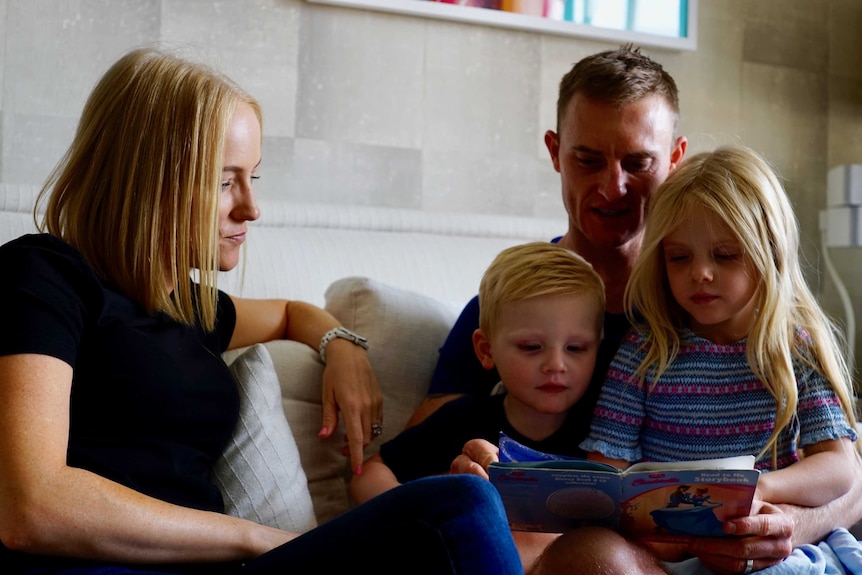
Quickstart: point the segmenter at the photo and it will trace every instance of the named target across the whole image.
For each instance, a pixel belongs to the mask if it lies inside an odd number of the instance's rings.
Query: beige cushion
[[[318,434],[322,425],[322,377],[324,366],[320,361],[317,352],[310,347],[293,341],[277,340],[265,344],[273,359],[281,390],[283,411],[290,423],[308,482],[308,488],[311,494],[317,519],[320,524],[349,508],[346,482],[349,478],[348,461],[341,453],[344,431],[342,426],[326,440],[320,438]]]
[[[242,352],[229,366],[237,382],[240,394],[240,412],[237,427],[222,457],[214,467],[214,480],[222,491],[227,514],[290,531],[303,532],[315,526],[316,520],[305,474],[301,465],[299,453],[281,404],[281,390],[270,355],[264,345],[255,345]]]
[[[365,456],[370,458],[382,442],[398,433],[426,393],[438,352],[459,312],[432,298],[361,277],[351,277],[334,281],[326,292],[326,308],[346,327],[368,338],[370,360],[383,393],[384,405],[384,434],[368,446]],[[279,340],[264,344],[271,354],[281,391],[283,409],[293,433],[307,480],[318,522],[322,523],[352,507],[348,489],[351,473],[348,458],[341,453],[345,434],[342,420],[337,431],[327,441],[318,437],[322,422],[322,374],[324,368],[315,349],[296,342]]]
[[[393,437],[402,430],[407,420],[426,394],[437,359],[439,349],[445,340],[459,312],[433,298],[395,287],[364,277],[348,277],[333,282],[326,292],[326,308],[346,327],[368,338],[370,360],[383,393],[384,409],[384,433],[368,446],[366,457],[376,452],[379,444]]]

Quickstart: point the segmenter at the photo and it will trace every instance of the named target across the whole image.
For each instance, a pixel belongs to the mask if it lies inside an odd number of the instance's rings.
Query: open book
[[[672,463],[642,462],[621,471],[611,466],[582,459],[560,458],[529,449],[501,434],[500,453],[501,462],[489,465],[490,479],[501,495],[512,530],[559,532],[586,525],[600,525],[620,530],[646,540],[677,542],[692,536],[724,536],[721,526],[726,519],[748,515],[760,472],[754,469],[754,456]],[[517,451],[518,460],[512,460],[510,454]]]

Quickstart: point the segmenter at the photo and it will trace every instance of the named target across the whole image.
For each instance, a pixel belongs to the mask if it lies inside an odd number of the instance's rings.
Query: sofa
[[[433,213],[397,208],[303,204],[260,199],[261,219],[251,224],[244,261],[236,270],[221,275],[219,287],[231,294],[250,298],[283,298],[307,301],[328,309],[345,326],[369,338],[369,356],[384,397],[384,432],[366,448],[366,458],[376,452],[379,445],[399,432],[427,390],[440,347],[463,306],[477,291],[482,272],[501,249],[518,243],[547,240],[566,231],[566,221],[495,215]],[[295,342],[275,341],[223,354],[241,389],[240,422],[215,471],[214,481],[221,487],[228,513],[277,527],[303,532],[349,509],[353,505],[348,488],[351,472],[347,458],[341,454],[344,432],[342,427],[325,441],[317,436],[322,421],[321,382],[323,366],[315,349]],[[38,186],[0,183],[0,244],[36,229],[32,211]],[[850,530],[857,538],[862,536],[862,521]]]
[[[546,240],[565,231],[566,221],[511,216],[433,213],[399,208],[301,204],[261,198],[261,219],[250,224],[245,256],[237,269],[219,277],[219,288],[231,294],[251,298],[283,298],[307,301],[327,309],[345,326],[369,338],[369,357],[384,396],[384,432],[367,447],[366,456],[372,455],[380,444],[399,432],[427,390],[440,347],[462,307],[477,292],[480,277],[495,255],[505,247],[533,240]],[[224,354],[241,390],[241,422],[214,473],[229,513],[282,528],[304,531],[351,508],[348,486],[351,473],[348,460],[341,452],[345,432],[339,428],[328,441],[317,437],[321,424],[321,378],[323,367],[316,350],[296,342],[276,341]],[[0,244],[36,229],[32,212],[38,186],[0,183]]]

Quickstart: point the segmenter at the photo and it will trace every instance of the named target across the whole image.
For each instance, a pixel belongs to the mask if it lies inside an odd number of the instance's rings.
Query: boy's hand
[[[487,471],[490,463],[499,461],[499,452],[498,447],[483,439],[474,439],[465,443],[461,454],[454,459],[450,467],[450,473],[456,474],[461,473],[473,474],[488,480],[489,476]]]

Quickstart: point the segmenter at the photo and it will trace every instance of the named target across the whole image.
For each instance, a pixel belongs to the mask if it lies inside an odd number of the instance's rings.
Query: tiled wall
[[[222,68],[261,100],[265,110],[263,175],[257,193],[303,201],[408,207],[427,210],[555,216],[562,211],[558,182],[542,142],[543,131],[553,126],[557,81],[576,59],[615,44],[312,4],[299,0],[0,0],[0,182],[41,183],[67,145],[86,95],[105,68],[128,48],[156,41]],[[691,52],[645,49],[675,75],[681,91],[682,133],[690,137],[692,153],[727,141],[745,143],[763,152],[781,171],[801,219],[811,280],[831,313],[843,318],[835,286],[823,273],[816,213],[824,204],[826,171],[834,165],[862,160],[862,0],[700,0],[698,50]],[[853,298],[862,302],[862,249],[832,249],[832,257]]]

